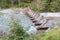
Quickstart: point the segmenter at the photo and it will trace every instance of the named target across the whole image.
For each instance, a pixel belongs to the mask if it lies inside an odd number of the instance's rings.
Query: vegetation
[[[9,35],[9,36],[8,40],[24,40],[25,37],[27,37],[27,35],[23,29],[21,25],[20,26],[17,20],[13,20],[11,23],[10,27],[11,26],[10,32],[12,33]]]
[[[30,8],[36,11],[43,12],[59,12],[60,10],[60,0],[0,0],[0,8],[9,8],[13,7],[24,8],[29,6]]]
[[[30,37],[22,27],[23,26],[19,25],[19,23],[18,19],[16,20],[15,21],[14,18],[10,24],[10,34],[6,37],[0,37],[0,40],[37,40],[37,38],[33,36]]]
[[[58,29],[51,30],[50,32],[46,33],[39,33],[35,36],[37,36],[39,40],[60,40],[60,28],[56,28]]]
[[[43,40],[60,40],[60,29],[54,29],[54,30],[46,34],[42,39]]]
[[[60,12],[60,0],[0,0],[0,7],[1,9],[14,7],[21,8],[30,7],[32,10],[40,12]],[[19,20],[14,20],[14,18],[11,22],[10,27],[10,34],[6,37],[0,37],[0,40],[60,40],[60,29],[55,29],[47,33],[42,33],[44,32],[40,33],[42,32],[37,33],[37,35],[28,35],[26,32],[19,23]],[[0,13],[0,15],[4,15],[2,14]]]
[[[10,35],[9,35],[6,37],[0,37],[0,40],[60,40],[60,28],[55,29],[50,31],[51,32],[46,33],[40,32],[36,34],[38,35],[30,35],[30,37],[22,27],[23,26],[19,25],[19,20],[13,20],[10,25]]]

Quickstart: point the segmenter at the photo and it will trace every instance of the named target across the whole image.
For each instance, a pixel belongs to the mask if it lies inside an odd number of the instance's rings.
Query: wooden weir
[[[27,14],[31,20],[35,25],[36,27],[37,25],[37,30],[47,30],[49,28],[47,27],[40,27],[41,23],[39,23],[40,19],[39,21],[40,15],[39,14],[34,12],[30,10],[30,13],[28,10]],[[37,20],[36,21],[36,19],[37,19]]]

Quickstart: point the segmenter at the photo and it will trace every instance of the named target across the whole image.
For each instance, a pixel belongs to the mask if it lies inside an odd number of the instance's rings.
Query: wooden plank
[[[50,27],[40,27],[38,28],[36,29],[38,30],[46,30]]]

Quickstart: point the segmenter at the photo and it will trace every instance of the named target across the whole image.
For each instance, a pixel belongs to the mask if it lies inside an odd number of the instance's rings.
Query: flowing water
[[[20,25],[23,27],[24,30],[28,31],[28,30],[30,30],[31,26],[33,26],[32,30],[34,28],[34,25],[28,16],[22,12],[19,12],[18,14],[15,14],[16,13],[16,11],[13,12],[10,11],[9,13],[7,13],[8,12],[8,10],[5,11],[5,13],[4,12],[2,13],[3,15],[0,15],[0,30],[2,31],[3,30],[3,33],[5,31],[5,32],[8,31],[9,28],[9,25],[11,21],[11,17],[15,19],[19,19],[20,21],[19,22]],[[34,30],[30,31],[33,32]],[[36,30],[36,28],[35,29]],[[6,11],[7,11],[7,12]],[[4,14],[3,13],[4,13]],[[36,32],[36,31],[35,31]]]

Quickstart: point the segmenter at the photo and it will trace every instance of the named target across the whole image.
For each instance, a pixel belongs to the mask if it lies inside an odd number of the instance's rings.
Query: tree
[[[55,0],[50,3],[50,8],[51,12],[59,12],[60,10],[60,0]]]

